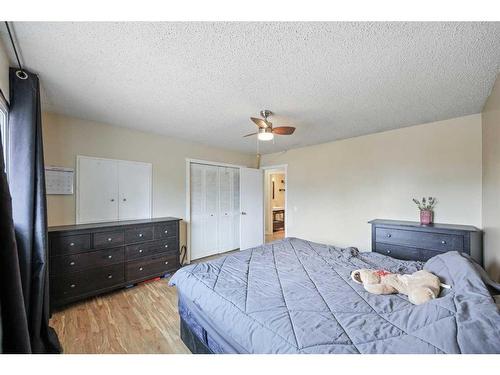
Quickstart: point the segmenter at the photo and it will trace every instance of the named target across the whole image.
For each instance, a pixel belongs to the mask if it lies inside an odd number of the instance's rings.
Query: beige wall
[[[483,151],[483,190],[482,213],[483,227],[485,231],[484,239],[485,267],[492,277],[500,282],[500,74],[494,87],[491,94],[486,103],[482,113]]]
[[[0,38],[0,89],[4,95],[7,100],[9,99],[9,69],[10,63],[6,51],[5,46]]]
[[[254,163],[255,156],[248,154],[226,151],[192,143],[185,142],[154,134],[136,131],[114,126],[81,120],[51,113],[43,113],[43,130],[45,165],[75,168],[76,155],[81,155],[137,161],[153,163],[153,217],[171,216],[185,218],[186,200],[185,192],[186,172],[185,158],[192,158],[250,166]],[[49,225],[75,224],[75,195],[47,195]],[[182,242],[185,243],[185,228],[182,226]]]
[[[288,164],[287,179],[288,235],[341,246],[355,246],[362,250],[370,250],[370,227],[367,221],[376,218],[418,220],[418,210],[411,201],[411,197],[436,196],[439,201],[436,208],[436,221],[481,226],[481,114],[453,119],[307,147],[263,156],[262,165]]]

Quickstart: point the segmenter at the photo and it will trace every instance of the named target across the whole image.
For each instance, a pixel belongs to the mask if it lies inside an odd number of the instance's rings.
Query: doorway
[[[264,167],[264,214],[265,242],[267,243],[279,240],[286,237],[287,216],[286,198],[287,178],[287,168],[285,164],[281,166],[276,166]]]

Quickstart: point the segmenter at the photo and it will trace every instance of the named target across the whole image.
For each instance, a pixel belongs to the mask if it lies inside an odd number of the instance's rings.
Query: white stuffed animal
[[[359,284],[362,284],[367,291],[374,294],[388,294],[401,293],[407,295],[410,302],[416,305],[424,303],[439,296],[441,286],[449,289],[449,285],[441,284],[438,277],[427,271],[423,270],[418,271],[410,275],[406,274],[404,275],[392,273],[382,270],[360,269],[352,272],[351,275],[352,280]]]

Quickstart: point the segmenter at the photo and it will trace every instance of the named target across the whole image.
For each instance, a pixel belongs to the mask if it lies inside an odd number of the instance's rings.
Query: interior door
[[[119,220],[130,220],[151,218],[151,197],[152,165],[148,163],[122,161],[118,161],[118,178],[119,200]]]
[[[264,201],[263,186],[263,171],[259,169],[245,168],[240,168],[240,212],[241,216],[240,225],[240,249],[242,250],[262,245],[264,241],[264,218],[263,205]]]
[[[112,221],[118,220],[118,166],[116,162],[117,161],[85,157],[78,157],[78,164],[77,168],[78,178],[78,194],[77,199],[78,205],[77,216],[76,223],[86,223]]]

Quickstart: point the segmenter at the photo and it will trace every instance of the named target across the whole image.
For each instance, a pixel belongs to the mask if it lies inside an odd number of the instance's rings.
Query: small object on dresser
[[[437,202],[436,198],[432,197],[428,197],[427,200],[424,196],[421,201],[416,200],[418,199],[413,198],[413,202],[417,205],[420,211],[420,221],[421,225],[428,225],[433,223],[433,218],[434,214],[433,209]]]

